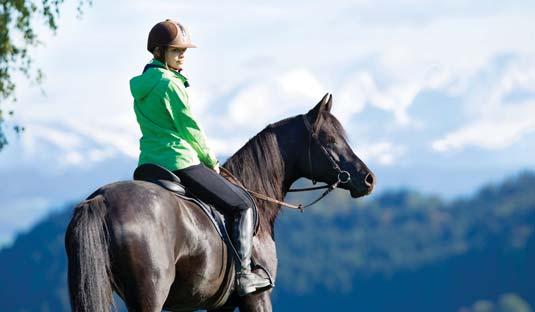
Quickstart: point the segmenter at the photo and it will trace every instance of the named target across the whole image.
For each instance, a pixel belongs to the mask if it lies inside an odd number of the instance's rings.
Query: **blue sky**
[[[40,33],[45,44],[33,52],[37,64],[47,75],[41,89],[17,76],[16,114],[7,124],[22,123],[28,129],[21,138],[10,134],[11,142],[0,154],[0,178],[13,181],[0,190],[0,242],[8,242],[15,232],[27,228],[51,209],[68,200],[78,199],[91,193],[98,186],[130,177],[137,161],[139,132],[128,87],[129,78],[138,75],[150,56],[145,48],[148,31],[157,22],[166,18],[177,19],[190,29],[192,40],[200,48],[188,50],[184,73],[191,81],[190,95],[192,109],[207,133],[211,146],[221,158],[228,156],[269,123],[308,111],[327,91],[334,94],[333,112],[347,129],[354,150],[378,174],[378,192],[388,188],[405,186],[449,197],[469,194],[482,183],[534,167],[535,137],[535,6],[532,1],[317,1],[227,1],[223,3],[206,1],[95,1],[82,18],[77,20],[73,2],[65,4],[56,36],[43,29]],[[26,175],[36,177],[27,183]]]

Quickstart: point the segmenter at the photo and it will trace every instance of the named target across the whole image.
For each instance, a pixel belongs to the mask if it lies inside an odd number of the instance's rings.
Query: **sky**
[[[309,111],[327,91],[333,94],[333,113],[347,130],[352,148],[376,174],[378,182],[376,194],[391,188],[409,188],[450,198],[469,195],[481,185],[527,169],[535,169],[535,48],[535,3],[531,1],[432,1],[414,0],[392,1],[224,1],[94,1],[81,18],[76,17],[75,3],[69,0],[63,8],[56,34],[49,33],[38,21],[36,25],[44,45],[32,51],[35,62],[45,73],[46,79],[40,87],[17,75],[17,104],[2,103],[3,108],[15,108],[15,115],[6,125],[21,124],[27,128],[21,137],[8,132],[10,143],[0,154],[0,179],[8,182],[0,188],[0,245],[8,243],[18,231],[25,230],[46,214],[70,200],[80,200],[101,185],[130,178],[137,162],[140,133],[136,122],[128,83],[152,57],[146,50],[147,34],[153,25],[167,18],[178,20],[190,30],[192,40],[199,48],[187,50],[184,73],[190,80],[190,106],[208,136],[210,146],[223,161],[269,123]]]

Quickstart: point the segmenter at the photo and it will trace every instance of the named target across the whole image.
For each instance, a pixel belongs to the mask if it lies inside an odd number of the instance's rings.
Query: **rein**
[[[320,146],[322,151],[326,155],[337,175],[337,181],[331,184],[320,186],[295,189],[289,189],[288,192],[297,192],[314,190],[327,188],[317,199],[306,205],[298,204],[298,205],[287,203],[248,189],[227,169],[223,167],[220,167],[223,176],[233,183],[237,184],[257,198],[263,200],[282,205],[293,209],[297,209],[304,213],[304,209],[316,203],[337,187],[340,183],[343,184],[348,183],[351,179],[350,173],[341,169],[331,155],[321,143],[319,140],[317,132],[320,128],[323,118],[320,119],[316,126],[316,129],[313,128],[305,115],[302,114],[305,126],[311,134],[308,141],[307,154],[309,169],[312,173],[312,168],[311,149],[313,141]],[[312,183],[316,185],[316,178],[312,177]]]

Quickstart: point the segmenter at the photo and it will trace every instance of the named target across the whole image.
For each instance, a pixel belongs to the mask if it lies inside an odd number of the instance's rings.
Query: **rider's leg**
[[[236,261],[237,281],[237,286],[238,294],[241,296],[266,290],[272,287],[269,279],[263,278],[252,272],[251,267],[252,244],[254,229],[254,214],[252,206],[250,206],[245,209],[240,209],[235,212],[233,222],[232,239],[240,258]]]
[[[251,271],[252,238],[254,233],[254,229],[253,204],[248,196],[239,188],[231,183],[211,169],[208,168],[201,164],[174,171],[189,191],[200,199],[220,209],[228,216],[233,216],[233,230],[231,236],[233,243],[236,247],[238,255],[242,259],[237,259],[237,290],[239,295],[244,295],[268,289],[272,286],[269,280],[260,276]]]

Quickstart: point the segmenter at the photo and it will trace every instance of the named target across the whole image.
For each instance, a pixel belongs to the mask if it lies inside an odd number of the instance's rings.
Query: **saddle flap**
[[[186,191],[183,186],[174,182],[169,181],[165,180],[158,180],[154,181],[151,181],[157,184],[174,193],[181,195],[185,195],[186,193]]]
[[[180,180],[174,173],[163,167],[155,164],[148,163],[138,166],[134,172],[133,177],[134,180],[139,180],[151,182],[161,186],[166,189],[177,194],[181,195],[185,195],[186,191],[182,185]]]

